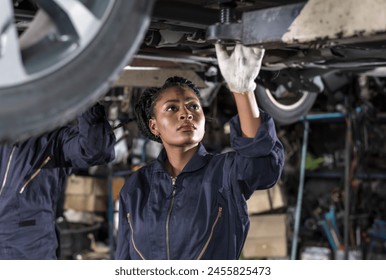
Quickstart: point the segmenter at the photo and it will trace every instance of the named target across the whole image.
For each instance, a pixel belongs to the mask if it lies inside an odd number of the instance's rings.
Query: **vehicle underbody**
[[[380,11],[386,10],[386,1],[360,0],[337,1],[333,0],[243,0],[143,0],[139,1],[57,0],[14,0],[5,2],[0,11],[0,141],[16,141],[45,132],[71,121],[89,106],[98,101],[108,107],[110,121],[121,129],[119,143],[124,143],[131,152],[120,161],[124,166],[152,159],[134,153],[138,148],[140,136],[137,132],[132,109],[134,103],[145,87],[162,85],[169,76],[182,75],[197,84],[202,90],[203,105],[207,116],[207,128],[204,142],[209,151],[220,152],[230,146],[226,128],[227,120],[237,112],[232,99],[219,71],[213,43],[225,44],[231,50],[237,43],[266,49],[255,93],[259,106],[270,114],[276,122],[279,136],[286,149],[286,164],[283,180],[290,210],[294,211],[299,190],[301,169],[306,170],[305,203],[301,220],[303,244],[326,245],[326,236],[330,232],[321,227],[324,215],[334,207],[341,235],[339,241],[347,247],[349,239],[343,229],[357,230],[366,236],[368,258],[383,258],[386,252],[370,251],[370,246],[378,241],[379,233],[374,237],[374,220],[385,220],[384,166],[384,153],[386,98],[386,19]],[[313,163],[305,168],[301,166],[303,147]],[[353,208],[344,207],[349,180]],[[309,145],[304,144],[306,123],[310,124]],[[349,210],[352,227],[347,227]]]

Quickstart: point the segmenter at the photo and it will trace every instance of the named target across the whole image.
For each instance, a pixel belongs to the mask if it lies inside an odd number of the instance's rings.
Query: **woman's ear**
[[[150,119],[149,120],[149,128],[152,134],[156,136],[159,136],[159,133],[156,121],[156,120],[152,118]]]

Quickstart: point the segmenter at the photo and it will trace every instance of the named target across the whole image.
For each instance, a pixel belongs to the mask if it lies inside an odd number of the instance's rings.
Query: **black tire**
[[[113,82],[128,63],[139,47],[150,22],[150,16],[154,0],[129,1],[125,0],[110,2],[114,3],[109,11],[108,15],[90,42],[73,58],[53,71],[42,72],[38,77],[26,82],[9,86],[0,86],[0,141],[7,142],[24,139],[48,131],[64,124],[73,119],[95,102],[111,87]]]
[[[260,107],[265,111],[274,119],[276,123],[283,125],[287,125],[292,124],[298,121],[309,112],[315,102],[318,95],[317,93],[303,91],[301,96],[294,100],[284,102],[275,98],[271,91],[258,83],[256,88],[255,93],[256,98]]]

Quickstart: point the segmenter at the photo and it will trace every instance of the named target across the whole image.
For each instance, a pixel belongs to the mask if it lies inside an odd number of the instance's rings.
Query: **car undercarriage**
[[[385,250],[371,250],[372,246],[380,246],[378,242],[384,231],[377,232],[375,221],[385,221],[384,162],[385,151],[386,73],[386,18],[381,11],[386,10],[386,1],[360,0],[290,0],[143,0],[139,1],[57,0],[4,0],[0,12],[0,138],[0,142],[15,142],[54,129],[71,121],[95,102],[103,103],[108,110],[110,120],[116,128],[119,146],[123,145],[122,156],[118,156],[116,168],[139,165],[153,159],[158,147],[143,155],[145,141],[140,136],[134,121],[133,104],[147,86],[160,86],[169,76],[180,75],[193,81],[201,90],[202,100],[207,118],[207,128],[204,142],[209,151],[221,152],[229,147],[227,120],[237,112],[232,97],[219,71],[214,43],[224,44],[231,51],[236,44],[265,48],[265,53],[255,92],[259,106],[273,117],[286,151],[286,163],[283,179],[292,228],[300,227],[302,234],[297,237],[295,229],[291,237],[305,247],[322,245],[332,248],[338,243],[346,248],[355,248],[367,245],[364,258],[385,258]],[[322,227],[332,208],[338,224],[336,229]],[[303,216],[295,212],[299,205],[299,193],[304,194]],[[327,239],[340,230],[338,240]],[[358,232],[367,238],[352,238]]]

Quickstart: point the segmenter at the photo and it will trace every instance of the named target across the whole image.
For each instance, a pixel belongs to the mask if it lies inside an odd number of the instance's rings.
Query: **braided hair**
[[[155,104],[161,93],[170,88],[175,87],[188,88],[192,90],[200,99],[200,92],[198,88],[194,83],[187,79],[178,76],[174,76],[167,79],[162,87],[151,87],[146,89],[140,96],[135,106],[135,115],[137,120],[137,124],[140,131],[143,135],[151,140],[162,143],[159,137],[155,137],[155,136],[150,130],[149,125],[149,121],[154,115],[154,108]]]

